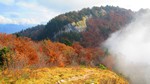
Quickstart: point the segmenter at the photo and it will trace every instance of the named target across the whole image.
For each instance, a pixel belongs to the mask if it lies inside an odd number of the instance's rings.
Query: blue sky
[[[121,7],[134,10],[135,11],[139,10],[141,8],[150,8],[150,5],[148,4],[148,0],[0,0],[0,24],[37,24],[46,23],[52,18],[62,13],[63,13],[75,10],[79,10],[86,7],[99,6],[104,5],[102,6],[109,5],[117,6]]]

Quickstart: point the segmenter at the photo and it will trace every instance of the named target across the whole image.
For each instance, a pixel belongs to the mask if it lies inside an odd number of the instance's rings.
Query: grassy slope
[[[124,79],[113,72],[108,70],[103,70],[96,68],[85,68],[77,67],[61,68],[55,67],[53,68],[46,68],[36,69],[32,70],[27,68],[28,69],[26,69],[11,71],[6,70],[0,73],[0,84],[128,84],[128,82]]]

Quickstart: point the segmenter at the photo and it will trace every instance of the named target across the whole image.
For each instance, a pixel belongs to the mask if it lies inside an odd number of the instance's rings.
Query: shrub
[[[99,68],[104,70],[108,68],[104,66],[105,65],[99,64]]]
[[[10,57],[9,56],[11,55],[7,54],[10,52],[9,48],[5,47],[4,46],[1,50],[0,48],[0,65],[1,67],[5,67],[5,69],[8,65],[8,64]]]

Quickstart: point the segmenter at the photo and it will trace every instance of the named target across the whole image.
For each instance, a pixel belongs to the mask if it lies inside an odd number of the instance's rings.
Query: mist
[[[109,51],[115,60],[115,68],[118,72],[122,74],[126,77],[129,78],[129,82],[132,84],[149,84],[150,82],[150,12],[149,10],[138,13],[139,14],[135,15],[135,19],[129,24],[119,30],[111,35],[103,44],[104,47],[108,48]]]

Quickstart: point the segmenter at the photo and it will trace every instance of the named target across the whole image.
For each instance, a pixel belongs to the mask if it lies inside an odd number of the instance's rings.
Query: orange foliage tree
[[[0,44],[3,48],[5,46],[11,49],[11,56],[13,63],[11,64],[13,68],[14,67],[18,67],[18,68],[33,64],[37,62],[38,61],[38,57],[36,51],[36,50],[33,45],[35,43],[33,42],[28,38],[23,37],[25,38],[17,38],[16,36],[8,34],[9,35],[5,34],[0,34]]]
[[[62,67],[70,65],[80,65],[93,66],[97,65],[101,63],[111,66],[112,66],[110,61],[113,60],[109,57],[110,58],[105,58],[105,54],[104,51],[99,48],[91,47],[86,48],[82,46],[78,43],[74,43],[72,46],[68,46],[64,44],[57,42],[53,42],[49,40],[45,40],[37,42],[35,42],[28,38],[24,37],[17,37],[13,35],[5,34],[0,34],[0,49],[3,49],[1,48],[6,47],[10,49],[10,51],[7,57],[8,59],[12,59],[10,60],[9,61],[8,68],[22,68],[28,66],[39,67],[54,66],[58,66]]]

